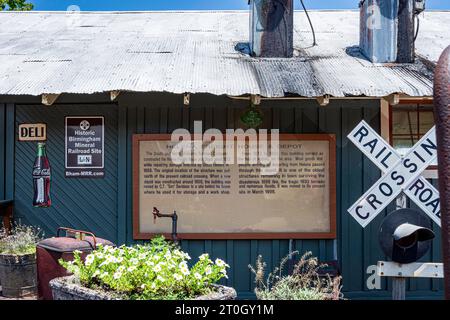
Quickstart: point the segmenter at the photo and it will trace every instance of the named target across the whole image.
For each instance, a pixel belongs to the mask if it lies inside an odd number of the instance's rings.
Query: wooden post
[[[13,210],[14,202],[11,200],[7,200],[3,201],[4,200],[0,201],[0,215],[2,218],[2,223],[1,221],[0,223],[0,228],[1,226],[1,222],[3,226],[8,234],[10,234],[12,229]]]
[[[392,300],[405,300],[406,282],[406,278],[400,277],[394,277],[392,280]]]
[[[392,300],[405,300],[406,284],[406,278],[403,277],[402,278],[400,274],[399,277],[394,277],[392,280]],[[396,199],[396,207],[397,211],[399,209],[406,208],[406,195],[402,192]]]
[[[435,72],[434,81],[434,113],[436,128],[439,180],[440,203],[441,209],[441,222],[442,228],[441,232],[442,252],[445,278],[444,276],[445,295],[446,299],[450,301],[450,152],[449,148],[450,140],[450,124],[448,120],[450,116],[450,46],[448,46],[440,56]]]

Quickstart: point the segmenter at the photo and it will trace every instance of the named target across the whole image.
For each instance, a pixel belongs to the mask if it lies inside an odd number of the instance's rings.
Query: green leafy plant
[[[262,256],[258,256],[256,263],[256,267],[249,265],[250,270],[255,274],[255,294],[259,300],[336,300],[342,298],[340,281],[341,283],[341,278],[337,277],[333,279],[329,276],[320,276],[319,269],[327,266],[325,264],[319,265],[317,258],[313,257],[311,252],[306,252],[294,266],[291,274],[286,274],[285,267],[287,263],[293,256],[298,255],[298,250],[286,256],[275,270],[266,277],[265,275],[266,263],[263,261]]]
[[[189,255],[174,245],[165,241],[164,237],[156,237],[148,245],[137,245],[130,247],[125,246],[115,247],[99,245],[97,249],[90,254],[83,260],[80,252],[75,252],[73,261],[59,260],[60,264],[80,279],[81,283],[88,288],[99,289],[122,294],[130,299],[188,299],[211,292],[215,288],[211,285],[228,276],[226,270],[230,266],[220,259],[211,260],[208,254],[202,254],[194,265],[190,269],[188,265]]]
[[[250,128],[258,128],[263,122],[263,115],[261,111],[256,105],[252,104],[250,104],[250,106],[245,110],[241,116],[241,120],[243,124]]]
[[[33,9],[35,6],[31,3],[27,2],[27,0],[0,0],[0,11],[4,10],[19,11],[28,11]]]
[[[32,254],[36,252],[36,245],[43,237],[43,233],[41,229],[37,227],[32,226],[22,225],[19,221],[19,223],[13,225],[12,229],[9,235],[4,228],[0,229],[0,254],[11,255],[21,255]]]

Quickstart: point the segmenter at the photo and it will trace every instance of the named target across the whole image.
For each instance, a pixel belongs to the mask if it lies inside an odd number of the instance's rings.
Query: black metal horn
[[[439,185],[440,197],[442,236],[442,247],[444,267],[445,299],[450,300],[450,45],[444,51],[440,57],[435,71],[434,82],[434,112],[438,150]]]

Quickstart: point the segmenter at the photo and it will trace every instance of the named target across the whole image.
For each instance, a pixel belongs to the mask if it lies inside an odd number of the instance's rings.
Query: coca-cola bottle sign
[[[47,157],[46,152],[45,143],[38,143],[38,149],[33,168],[32,177],[33,175],[33,189],[34,187],[33,206],[36,207],[41,207],[45,208],[51,206],[50,190],[51,172],[49,161]]]

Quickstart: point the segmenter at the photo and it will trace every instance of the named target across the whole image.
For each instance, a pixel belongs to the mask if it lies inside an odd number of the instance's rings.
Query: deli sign
[[[438,192],[421,174],[437,157],[436,135],[434,127],[417,142],[403,157],[372,129],[365,121],[361,121],[347,137],[383,172],[383,176],[362,196],[347,210],[363,227],[367,226],[388,204],[390,204],[402,191],[423,210],[434,222],[440,226],[440,201]]]
[[[46,124],[44,123],[23,123],[18,125],[18,140],[21,141],[46,141]]]

